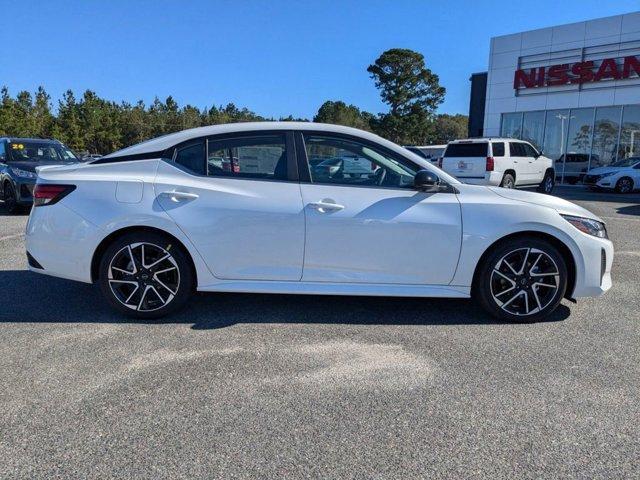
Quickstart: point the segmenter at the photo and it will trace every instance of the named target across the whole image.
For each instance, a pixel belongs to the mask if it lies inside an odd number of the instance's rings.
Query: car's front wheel
[[[134,232],[122,236],[109,245],[102,257],[99,268],[99,281],[101,289],[107,300],[115,309],[127,315],[143,319],[159,318],[175,311],[184,305],[195,289],[195,277],[187,253],[170,237],[152,232]]]
[[[544,177],[543,181],[541,183],[538,187],[538,190],[540,193],[551,194],[555,185],[555,178],[553,172],[547,172]]]
[[[9,181],[5,181],[3,188],[3,193],[4,205],[7,212],[11,214],[17,213],[19,207],[17,201],[17,196],[14,187]]]
[[[621,177],[617,182],[615,186],[615,191],[618,193],[623,193],[623,194],[632,192],[634,187],[633,180],[629,177]]]
[[[567,287],[568,277],[566,264],[562,256],[552,244],[542,239],[534,238],[521,238],[511,241],[502,243],[489,252],[482,262],[475,277],[473,288],[474,296],[485,310],[498,319],[513,322],[530,322],[542,319],[555,310],[564,296]]]

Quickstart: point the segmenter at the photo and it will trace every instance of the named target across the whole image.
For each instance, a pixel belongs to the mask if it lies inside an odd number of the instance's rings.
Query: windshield
[[[11,153],[11,160],[16,161],[49,162],[54,162],[58,161],[67,162],[78,162],[79,160],[72,151],[62,144],[26,141],[17,141],[9,144],[8,147]]]
[[[615,167],[630,167],[634,165],[639,162],[640,162],[640,157],[630,157],[628,158],[622,159],[617,161],[610,164],[610,166]]]

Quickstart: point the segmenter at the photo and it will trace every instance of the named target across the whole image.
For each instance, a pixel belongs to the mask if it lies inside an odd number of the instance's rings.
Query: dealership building
[[[589,168],[605,165],[630,156],[640,156],[640,12],[626,14],[491,38],[488,72],[473,74],[471,78],[469,136],[510,137],[528,140],[556,162],[557,181],[567,184],[578,183]]]

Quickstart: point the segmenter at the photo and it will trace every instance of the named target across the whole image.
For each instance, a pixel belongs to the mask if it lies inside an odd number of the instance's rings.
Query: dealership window
[[[559,162],[562,155],[565,152],[564,147],[567,136],[568,122],[570,115],[569,110],[551,110],[545,112],[545,124],[544,137],[542,149],[545,156],[552,159],[556,162]],[[561,169],[556,165],[556,173],[557,181],[562,181]]]
[[[620,140],[618,150],[618,158],[621,159],[636,156],[640,156],[640,105],[629,105],[624,106],[622,124],[622,129],[620,133]]]
[[[591,154],[590,168],[608,165],[616,160],[618,138],[620,127],[621,107],[600,107],[596,109],[596,113],[594,125],[593,144]]]
[[[581,182],[585,174],[589,169],[611,164],[616,161],[633,156],[640,156],[640,105],[626,105],[622,107],[618,106],[591,108],[567,109],[518,113],[506,113],[502,115],[501,135],[514,137],[520,127],[521,136],[515,137],[530,141],[546,156],[555,161],[556,175],[558,183],[572,184]],[[538,144],[541,129],[543,130],[542,145]],[[523,121],[519,125],[519,117]]]
[[[520,138],[522,130],[522,113],[506,113],[502,115],[502,119],[501,136],[505,138]]]
[[[523,116],[522,133],[520,138],[529,142],[537,148],[538,150],[542,148],[544,136],[545,118],[545,111],[535,111],[533,112],[525,112]]]
[[[589,167],[589,157],[591,149],[594,112],[594,108],[584,108],[582,109],[573,109],[570,111],[568,132],[565,153],[560,160],[560,165],[556,167],[562,171],[563,183],[575,184],[581,181]]]
[[[220,140],[210,139],[208,144],[207,165],[207,175],[238,178],[270,179],[287,180],[287,168],[286,143],[284,135],[277,134],[253,137],[246,137]]]

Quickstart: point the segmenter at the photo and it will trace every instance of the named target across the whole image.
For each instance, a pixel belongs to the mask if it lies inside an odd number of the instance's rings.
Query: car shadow
[[[630,205],[622,207],[617,208],[616,211],[618,214],[625,215],[631,215],[640,216],[640,204],[636,204],[638,205]]]
[[[138,320],[121,315],[110,308],[103,298],[97,286],[50,277],[23,270],[0,271],[0,283],[3,287],[1,296],[0,323],[137,323],[191,324],[194,330],[218,329],[238,324],[272,324],[276,323],[373,325],[465,325],[492,324],[496,321],[470,300],[458,299],[295,295],[278,295],[235,293],[200,293],[194,296],[187,307],[175,314],[159,320]],[[562,304],[545,322],[562,321],[570,315],[570,309]]]

